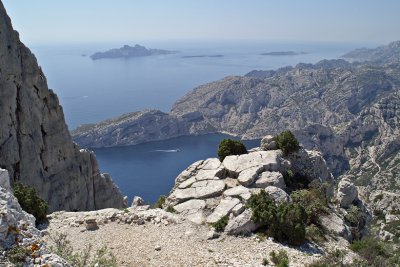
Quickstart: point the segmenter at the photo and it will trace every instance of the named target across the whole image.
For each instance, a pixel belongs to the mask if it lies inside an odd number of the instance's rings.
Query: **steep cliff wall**
[[[109,178],[100,173],[94,153],[81,149],[72,141],[65,122],[62,108],[55,93],[48,88],[46,78],[31,51],[20,42],[18,33],[13,30],[11,22],[1,2],[0,3],[0,167],[7,169],[11,176],[13,182],[18,180],[28,185],[35,187],[41,196],[49,202],[51,210],[89,210],[110,207],[123,207],[123,198],[119,190]]]

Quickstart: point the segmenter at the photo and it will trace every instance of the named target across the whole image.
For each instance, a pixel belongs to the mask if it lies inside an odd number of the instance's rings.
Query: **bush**
[[[282,249],[281,251],[280,249],[278,253],[277,253],[274,251],[273,250],[270,254],[271,260],[275,265],[275,266],[280,267],[289,267],[289,259],[286,251]]]
[[[319,224],[319,219],[321,215],[328,212],[328,205],[327,207],[328,202],[324,190],[313,188],[308,190],[299,190],[292,192],[291,197],[293,202],[300,205],[305,208],[305,210],[308,216],[308,224]]]
[[[20,204],[22,209],[28,213],[32,214],[36,219],[36,224],[47,222],[47,218],[46,218],[48,210],[48,204],[39,196],[34,188],[28,186],[24,186],[22,183],[18,182],[14,185],[13,192],[14,190],[14,195],[18,200],[19,204]]]
[[[346,254],[343,250],[338,249],[332,252],[329,252],[324,256],[318,260],[306,266],[309,267],[339,267],[337,266],[346,267],[350,267],[350,265],[349,265],[345,264],[344,263],[344,258]],[[356,265],[351,265],[353,267],[358,266]]]
[[[93,257],[90,257],[92,246],[90,245],[82,251],[78,252],[74,252],[73,247],[68,239],[67,239],[65,234],[58,234],[58,233],[54,236],[50,236],[50,239],[54,242],[54,247],[50,247],[50,250],[70,263],[73,267],[116,267],[117,265],[116,257],[105,247],[100,248],[95,252]]]
[[[247,202],[247,207],[252,210],[252,220],[257,223],[266,224],[268,227],[267,234],[282,242],[288,241],[287,242],[292,245],[301,245],[305,240],[305,228],[307,221],[307,215],[303,207],[297,204],[282,203],[278,206],[276,205],[274,200],[263,190],[257,194],[253,194]]]
[[[153,208],[158,208],[162,209],[164,204],[165,204],[166,198],[166,196],[162,195],[158,198],[158,199],[156,203],[154,204]]]
[[[229,216],[225,216],[223,217],[216,222],[212,224],[212,225],[217,232],[221,232],[224,231],[225,228],[228,223],[229,218],[227,217]]]
[[[173,206],[169,205],[166,209],[166,211],[171,213],[175,213],[176,211]]]
[[[23,246],[18,245],[16,246],[15,246],[6,252],[6,258],[11,262],[17,265],[18,266],[22,266],[21,264],[25,262],[25,258],[30,254],[28,249],[27,248]]]
[[[350,249],[359,254],[363,259],[366,263],[366,266],[400,266],[400,251],[394,248],[392,244],[382,242],[372,238],[366,238],[354,242],[350,245]]]
[[[246,154],[247,150],[244,144],[240,141],[233,140],[229,139],[223,139],[219,145],[218,150],[218,156],[220,161],[222,162],[226,156],[233,155],[237,155]]]
[[[315,243],[320,244],[327,240],[326,239],[323,232],[320,228],[313,224],[312,224],[306,227],[306,239]]]
[[[278,146],[278,148],[282,150],[284,154],[284,155],[288,155],[294,152],[297,152],[300,148],[299,142],[298,141],[291,131],[288,130],[281,133],[275,137],[275,140]]]
[[[276,237],[280,242],[287,241],[291,245],[302,245],[305,241],[306,229],[305,229],[307,221],[307,215],[303,207],[297,204],[282,203],[278,208],[277,212],[278,224],[276,227],[278,230],[275,235],[275,239]]]

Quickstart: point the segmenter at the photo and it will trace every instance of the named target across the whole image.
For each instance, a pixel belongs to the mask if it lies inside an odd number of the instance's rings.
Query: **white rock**
[[[240,200],[236,198],[225,198],[227,199],[222,199],[220,203],[214,210],[212,214],[208,216],[206,222],[209,223],[214,223],[216,222],[225,216],[229,215],[229,214],[236,205],[240,203]]]
[[[254,182],[258,177],[259,173],[263,170],[263,166],[261,166],[256,167],[252,167],[241,172],[240,173],[237,179],[240,184],[244,186],[249,186],[254,183]]]
[[[274,151],[263,151],[253,152],[248,154],[228,156],[225,158],[222,164],[229,172],[234,173],[239,173],[243,171],[252,167],[259,167],[265,170],[274,171],[279,171],[281,167],[280,165],[282,157],[282,153],[279,149]]]
[[[204,209],[206,205],[206,202],[203,200],[196,199],[192,199],[182,203],[175,206],[174,207],[175,211],[184,215],[191,214],[198,212],[198,210]]]
[[[345,208],[349,208],[354,201],[358,199],[358,191],[356,186],[350,181],[346,179],[342,179],[339,183],[338,186],[338,190],[337,195],[336,197],[340,207]]]
[[[139,196],[134,196],[131,207],[136,207],[145,205],[144,204],[144,202],[143,198],[142,198]]]
[[[254,186],[260,188],[265,188],[268,186],[274,186],[284,190],[286,187],[285,182],[283,176],[280,172],[267,172],[269,171],[261,173],[262,174],[260,178],[256,180]]]
[[[228,221],[228,223],[226,227],[225,228],[225,232],[231,235],[249,234],[254,231],[259,227],[259,225],[254,223],[251,219],[252,214],[251,210],[246,210],[238,216]]]
[[[241,203],[238,204],[233,208],[231,212],[234,216],[238,216],[240,214],[245,210],[245,206]]]
[[[197,199],[213,197],[221,195],[225,187],[225,183],[221,180],[206,180],[202,181],[194,182],[190,188],[180,189],[176,189],[170,196],[170,198],[176,200],[178,203],[186,200],[193,199]]]
[[[270,135],[268,135],[263,138],[262,137],[261,144],[261,148],[264,150],[276,150],[277,148],[277,144],[275,140],[274,141],[274,136]]]
[[[269,187],[265,188],[266,193],[267,193],[276,201],[274,202],[280,203],[285,202],[289,202],[289,195],[283,190],[277,187],[273,186],[267,186]]]
[[[329,231],[346,239],[347,240],[351,240],[351,235],[350,231],[343,221],[339,216],[334,213],[330,213],[332,214],[321,216],[320,218],[320,222],[323,227]]]
[[[251,191],[247,188],[241,185],[225,190],[222,195],[231,197],[235,196],[239,196],[243,194],[249,194],[250,192]]]

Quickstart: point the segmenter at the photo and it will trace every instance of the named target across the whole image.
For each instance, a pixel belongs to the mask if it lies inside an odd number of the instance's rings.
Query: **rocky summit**
[[[7,15],[2,3],[0,3],[0,163],[0,167],[9,171],[11,178],[11,184],[18,181],[35,188],[38,192],[50,205],[50,210],[90,210],[109,207],[124,207],[124,200],[118,188],[108,175],[100,173],[95,154],[85,149],[80,149],[72,140],[65,122],[62,108],[55,93],[48,88],[46,78],[30,50],[21,43],[18,33],[13,30],[10,19]]]

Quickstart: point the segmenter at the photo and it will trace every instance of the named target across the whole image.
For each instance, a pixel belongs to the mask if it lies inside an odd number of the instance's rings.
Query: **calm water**
[[[129,196],[130,200],[135,195],[140,195],[148,202],[155,202],[159,196],[167,194],[173,186],[175,177],[192,163],[200,159],[204,159],[212,157],[217,157],[217,150],[219,142],[229,136],[213,134],[194,137],[184,137],[176,138],[165,141],[147,143],[134,146],[95,149],[95,151],[102,170],[111,173],[113,177],[117,182],[124,194]],[[244,142],[248,148],[259,146],[259,140]],[[181,150],[178,152],[170,152],[177,149]]]
[[[160,56],[125,59],[107,59],[92,61],[88,56],[95,52],[121,46],[126,43],[115,44],[62,46],[33,46],[32,50],[36,55],[48,79],[49,86],[58,94],[70,129],[75,129],[79,124],[92,123],[129,112],[148,108],[153,108],[169,111],[174,102],[196,86],[232,75],[243,75],[254,69],[262,70],[273,69],[302,62],[313,63],[325,58],[329,59],[336,58],[348,51],[366,44],[292,43],[247,43],[241,42],[211,43],[171,43],[139,42],[147,47],[174,50],[180,50],[178,54]],[[223,135],[208,135],[196,137],[184,137],[161,142],[155,142],[134,146],[99,149],[95,150],[102,171],[110,173],[123,192],[131,198],[135,195],[139,195],[149,202],[154,202],[159,195],[168,193],[173,186],[175,177],[190,164],[198,160],[216,156],[216,149]],[[294,56],[263,56],[259,54],[273,51],[304,51],[309,54]],[[156,151],[157,150],[169,150],[178,148],[182,151],[176,153]],[[218,55],[225,55],[221,57],[184,57],[202,55]],[[258,141],[248,143],[248,147],[258,146]]]

